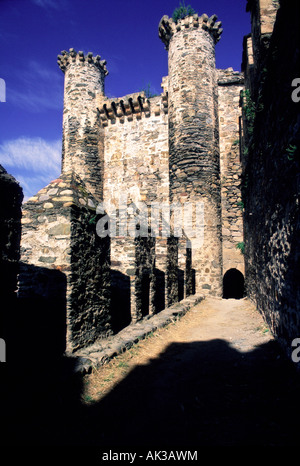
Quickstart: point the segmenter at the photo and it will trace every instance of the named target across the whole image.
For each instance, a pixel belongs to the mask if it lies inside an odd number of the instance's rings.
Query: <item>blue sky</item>
[[[136,0],[0,0],[0,79],[6,82],[6,102],[0,102],[0,164],[19,181],[23,188],[26,199],[60,175],[63,97],[63,74],[57,64],[57,54],[72,47],[86,53],[90,51],[106,60],[109,73],[104,84],[107,97],[118,97],[141,90],[150,82],[153,93],[161,93],[161,78],[167,75],[167,53],[158,36],[158,24],[164,13],[171,17],[180,0],[152,0],[148,2]],[[243,36],[250,32],[250,17],[246,11],[246,0],[187,0],[185,4],[189,4],[199,13],[216,14],[223,25],[224,31],[216,49],[216,60],[218,69],[232,67],[239,72],[241,64]]]

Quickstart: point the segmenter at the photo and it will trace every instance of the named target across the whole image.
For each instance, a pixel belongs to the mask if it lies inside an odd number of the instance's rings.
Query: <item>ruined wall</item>
[[[299,281],[300,261],[299,173],[300,155],[300,135],[299,103],[292,101],[292,81],[299,76],[300,66],[300,42],[298,21],[300,16],[299,3],[288,0],[281,3],[268,49],[263,61],[263,69],[259,69],[254,76],[256,81],[252,88],[256,88],[257,92],[248,92],[243,101],[243,194],[245,205],[245,249],[246,275],[248,295],[254,300],[265,317],[273,333],[290,353],[292,340],[300,335]],[[247,91],[249,82],[252,76],[246,75]],[[247,71],[247,62],[243,68]]]
[[[240,120],[241,116],[240,99],[240,94],[244,87],[244,77],[242,73],[236,72],[230,68],[226,70],[218,70],[218,91],[219,113],[220,143],[221,198],[222,200],[222,243],[223,265],[223,274],[233,268],[238,270],[244,274],[244,258],[241,250],[237,248],[237,244],[241,247],[244,240],[243,235],[243,206],[241,194],[241,178],[242,170],[240,156]]]
[[[18,287],[18,298],[28,313],[28,320],[36,320],[50,340],[59,340],[60,351],[72,351],[93,342],[97,337],[106,336],[110,331],[109,308],[109,241],[98,237],[96,233],[96,200],[86,189],[81,180],[72,174],[65,174],[52,182],[24,204],[22,221],[21,264]]]

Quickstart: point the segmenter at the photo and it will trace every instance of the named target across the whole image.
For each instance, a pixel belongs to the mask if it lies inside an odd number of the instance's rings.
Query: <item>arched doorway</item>
[[[224,275],[223,280],[223,298],[226,299],[232,298],[236,299],[240,299],[244,297],[244,277],[242,273],[238,270],[233,268],[227,271]]]

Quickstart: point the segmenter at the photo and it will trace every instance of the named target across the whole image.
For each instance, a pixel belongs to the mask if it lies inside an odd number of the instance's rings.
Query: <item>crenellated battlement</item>
[[[94,56],[92,52],[88,52],[86,55],[81,51],[76,52],[75,48],[70,48],[68,53],[65,49],[61,53],[57,58],[58,58],[57,62],[61,70],[65,73],[67,68],[71,63],[75,63],[81,65],[87,64],[91,64],[103,71],[105,77],[108,73],[106,66],[106,61],[101,59],[99,55]]]
[[[188,29],[195,28],[201,28],[209,32],[213,38],[216,44],[220,39],[220,37],[223,31],[221,21],[217,22],[217,16],[213,14],[210,18],[205,14],[201,15],[195,14],[196,15],[186,17],[176,22],[171,18],[170,19],[167,15],[163,16],[159,24],[159,36],[164,43],[167,50],[168,48],[170,39],[176,32]]]
[[[166,93],[164,93],[160,96],[149,98],[147,98],[144,92],[140,92],[127,95],[121,98],[104,100],[102,96],[99,97],[98,104],[98,109],[101,123],[103,127],[108,126],[109,122],[113,123],[117,121],[124,123],[124,121],[133,121],[134,118],[138,120],[142,118],[142,116],[148,117],[152,114],[156,115],[168,113],[168,97]]]

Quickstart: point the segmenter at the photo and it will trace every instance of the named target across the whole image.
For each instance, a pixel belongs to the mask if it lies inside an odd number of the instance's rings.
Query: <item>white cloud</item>
[[[9,167],[17,167],[21,169],[29,170],[36,172],[49,173],[47,172],[55,170],[60,166],[61,152],[61,141],[48,142],[41,138],[27,138],[23,137],[18,139],[4,142],[0,147],[0,163]]]
[[[15,105],[28,111],[36,112],[40,112],[46,109],[62,109],[63,101],[63,79],[62,74],[58,69],[54,68],[49,69],[34,61],[30,61],[22,70],[20,74],[20,81],[14,87],[7,82],[7,100]]]
[[[51,181],[59,176],[61,172],[61,141],[47,141],[41,138],[28,138],[24,137],[14,140],[6,141],[0,145],[0,164],[21,183],[24,193],[25,201],[44,187]]]

